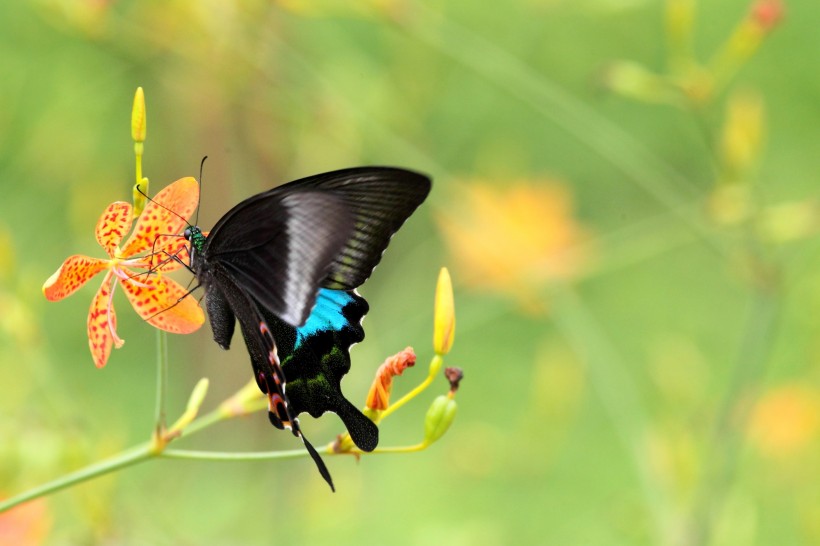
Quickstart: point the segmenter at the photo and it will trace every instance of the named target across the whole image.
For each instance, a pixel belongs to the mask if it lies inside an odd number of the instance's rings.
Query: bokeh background
[[[456,342],[445,363],[465,369],[455,423],[438,443],[418,454],[326,458],[338,489],[332,495],[308,459],[243,463],[159,460],[136,466],[0,515],[2,544],[254,545],[269,544],[583,544],[587,545],[814,544],[820,542],[820,399],[818,183],[820,4],[811,0],[667,0],[519,0],[512,2],[312,1],[196,1],[15,0],[0,8],[0,496],[10,496],[148,439],[154,413],[155,333],[119,300],[119,334],[128,342],[98,371],[89,356],[84,321],[99,278],[65,301],[47,303],[40,285],[70,253],[103,257],[92,230],[105,205],[130,198],[134,169],[129,110],[137,85],[147,92],[148,128],[144,166],[153,192],[181,176],[198,176],[199,160],[206,155],[199,224],[207,228],[238,200],[293,178],[359,164],[396,164],[432,174],[433,194],[397,236],[363,293],[371,302],[366,341],[355,348],[345,393],[360,405],[381,360],[411,344],[420,362],[396,381],[398,395],[423,379],[432,350],[432,301],[438,269],[447,265],[454,280],[457,315]],[[246,383],[251,373],[240,341],[227,354],[212,344],[207,327],[190,336],[171,336],[169,415],[177,416],[200,376],[212,381],[203,409],[211,409]],[[298,448],[298,440],[272,429],[263,413],[219,424],[177,443],[177,447],[243,451]],[[426,407],[448,387],[444,378],[382,425],[382,446],[408,445],[421,440]],[[317,446],[341,433],[339,420],[331,415],[302,423]]]

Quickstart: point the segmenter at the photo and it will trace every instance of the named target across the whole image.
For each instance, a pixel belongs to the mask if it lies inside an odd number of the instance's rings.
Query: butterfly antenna
[[[195,221],[194,225],[198,225],[198,215],[200,206],[201,196],[202,190],[201,192],[203,176],[204,168],[204,164],[208,157],[209,156],[204,156],[201,161],[200,168],[199,185],[200,183],[200,191],[198,195],[198,199],[196,211]]]
[[[167,211],[181,219],[187,226],[192,227],[188,220],[178,213],[147,195],[138,185],[136,188],[139,193],[152,203]]]

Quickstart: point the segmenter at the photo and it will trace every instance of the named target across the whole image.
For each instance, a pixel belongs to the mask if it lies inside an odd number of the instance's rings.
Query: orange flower
[[[467,284],[478,288],[510,293],[528,307],[533,308],[531,293],[545,281],[570,278],[577,274],[583,262],[579,247],[587,240],[586,232],[574,219],[571,195],[564,187],[551,183],[518,182],[506,188],[494,187],[484,183],[476,183],[463,187],[464,205],[453,213],[440,214],[438,220],[451,251],[462,267],[459,276]]]
[[[813,389],[798,383],[791,383],[774,388],[762,396],[753,410],[748,427],[748,434],[753,444],[764,454],[774,458],[790,456],[803,450],[815,440],[820,432],[820,395]]]
[[[12,544],[20,546],[36,546],[45,543],[52,526],[52,518],[46,500],[41,498],[26,503],[16,507],[0,515],[0,536],[5,544]]]
[[[192,333],[204,323],[204,315],[195,298],[182,298],[187,292],[182,286],[161,274],[178,268],[182,265],[168,256],[179,256],[183,261],[188,257],[185,239],[176,236],[186,225],[186,220],[197,207],[199,188],[195,179],[187,176],[171,184],[157,194],[134,223],[133,230],[124,245],[119,245],[132,226],[132,207],[128,202],[114,202],[106,208],[96,226],[96,238],[108,255],[109,259],[100,259],[79,255],[70,256],[62,265],[43,285],[43,293],[49,301],[56,301],[72,294],[95,275],[107,270],[102,284],[92,301],[87,323],[90,351],[97,367],[104,367],[113,346],[120,347],[124,342],[116,334],[116,315],[113,307],[112,296],[117,284],[121,286],[138,315],[157,328],[174,333]],[[148,269],[147,273],[135,274],[130,268]],[[151,250],[148,255],[136,256]]]

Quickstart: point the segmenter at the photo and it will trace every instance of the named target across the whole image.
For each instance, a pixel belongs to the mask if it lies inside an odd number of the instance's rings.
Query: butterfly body
[[[223,216],[206,237],[196,225],[187,229],[184,235],[189,240],[190,267],[205,290],[207,309],[215,340],[222,348],[229,348],[237,320],[250,355],[257,384],[269,399],[269,418],[277,428],[288,428],[303,440],[324,478],[333,486],[324,463],[300,431],[297,415],[303,411],[317,417],[329,410],[339,415],[359,448],[370,452],[378,443],[378,428],[341,394],[341,379],[350,369],[349,347],[365,338],[361,322],[368,309],[367,302],[353,291],[368,278],[394,233],[426,197],[430,189],[430,178],[410,171],[386,167],[363,167],[326,173],[288,183],[244,200]]]

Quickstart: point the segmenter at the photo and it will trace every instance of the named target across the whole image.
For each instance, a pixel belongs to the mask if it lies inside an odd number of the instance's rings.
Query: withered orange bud
[[[462,369],[457,367],[448,367],[444,369],[444,374],[450,385],[450,393],[454,394],[458,390],[460,382],[463,378],[464,374]]]
[[[782,0],[758,0],[752,5],[751,12],[751,17],[763,30],[768,31],[774,28],[780,21],[783,17],[784,11]]]
[[[367,397],[366,406],[369,409],[381,411],[386,409],[389,405],[389,400],[393,377],[402,374],[405,369],[414,365],[416,361],[416,356],[412,347],[407,347],[406,349],[388,358],[378,369],[374,380]]]

